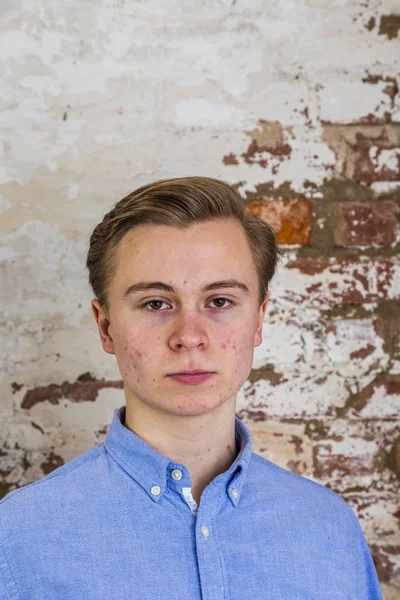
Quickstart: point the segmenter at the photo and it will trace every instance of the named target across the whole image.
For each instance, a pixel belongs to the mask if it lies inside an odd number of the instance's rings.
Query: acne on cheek
[[[135,362],[135,358],[134,353],[130,347],[129,339],[126,335],[122,335],[118,338],[114,339],[115,353],[117,357],[123,376],[126,377],[132,370],[136,369]]]
[[[224,350],[228,348],[229,346],[229,342],[224,342],[226,343],[221,343],[220,347]],[[237,347],[235,342],[232,342],[232,345],[230,347],[234,350],[236,350]]]
[[[235,340],[231,340],[231,335],[228,335],[228,336],[225,340],[220,343],[220,346],[221,350],[226,350],[227,348],[231,348],[232,350],[236,350],[236,344]]]
[[[249,362],[251,368],[253,361],[253,357],[254,349],[248,339],[240,339],[239,342],[232,341],[230,347],[235,350],[232,360],[233,372],[237,374],[247,370],[246,364]]]
[[[128,377],[134,373],[135,373],[135,378],[140,382],[140,377],[139,375],[140,371],[143,366],[143,357],[145,354],[131,345],[130,344],[128,339],[122,339],[119,345],[122,371],[124,377]],[[139,371],[138,369],[138,365],[140,366]]]
[[[236,340],[232,339],[231,340],[231,336],[228,336],[225,341],[221,342],[220,345],[221,349],[225,350],[228,348],[236,351],[238,346]]]
[[[230,331],[226,333],[225,339],[221,340],[220,345],[221,350],[233,350],[241,355],[248,352],[251,347],[251,335],[248,333],[252,331],[253,323],[247,322],[244,327],[243,323],[234,327],[230,327]],[[244,336],[244,330],[246,333]]]

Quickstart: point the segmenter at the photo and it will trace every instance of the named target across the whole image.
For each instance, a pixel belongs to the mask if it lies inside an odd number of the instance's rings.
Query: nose
[[[189,349],[198,347],[198,346],[207,344],[208,335],[204,325],[203,318],[200,314],[189,313],[183,314],[174,321],[173,327],[173,331],[170,338],[170,342],[176,347],[185,347]]]

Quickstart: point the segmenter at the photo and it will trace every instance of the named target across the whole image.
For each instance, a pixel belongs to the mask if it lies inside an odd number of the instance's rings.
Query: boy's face
[[[185,230],[163,225],[149,225],[137,227],[127,233],[118,245],[116,257],[116,268],[109,292],[109,314],[103,311],[97,300],[92,300],[92,309],[97,322],[104,351],[115,355],[125,386],[126,393],[157,409],[170,414],[192,416],[208,413],[230,399],[245,382],[252,368],[254,347],[262,343],[262,325],[268,298],[258,309],[258,286],[257,273],[244,231],[239,224],[229,221],[197,223]],[[194,369],[214,372],[213,376],[199,384],[181,384],[167,375]],[[201,293],[200,288],[209,283],[234,278],[248,287],[250,295],[237,288],[220,288]],[[125,294],[131,285],[143,282],[163,282],[175,288],[176,294],[162,290],[153,289]]]

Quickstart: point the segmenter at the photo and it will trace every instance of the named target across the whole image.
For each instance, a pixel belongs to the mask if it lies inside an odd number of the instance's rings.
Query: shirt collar
[[[190,476],[186,467],[180,463],[175,463],[166,456],[160,453],[124,425],[125,421],[126,407],[125,405],[115,410],[104,443],[105,449],[130,476],[143,487],[153,501],[159,501],[166,488],[167,477],[171,478],[172,471],[179,469],[182,473],[182,480],[174,481],[175,485],[190,486]],[[238,505],[252,453],[252,439],[250,431],[240,419],[235,414],[235,438],[239,453],[235,460],[227,471],[219,475],[213,482],[218,481],[218,485],[223,485],[228,496],[234,506]]]

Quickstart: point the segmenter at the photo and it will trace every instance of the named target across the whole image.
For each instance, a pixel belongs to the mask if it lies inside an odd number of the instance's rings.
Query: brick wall
[[[363,526],[381,582],[400,582],[399,505],[400,450],[400,299],[399,222],[400,188],[389,183],[400,181],[400,124],[370,118],[346,125],[330,122],[324,131],[336,156],[332,174],[319,187],[310,181],[302,195],[285,184],[276,188],[263,184],[245,195],[246,209],[272,225],[285,256],[283,266],[272,286],[271,306],[264,331],[264,347],[260,352],[260,368],[255,368],[241,398],[238,416],[257,423],[258,450],[291,470],[321,483],[339,493],[353,508]],[[265,138],[261,145],[255,136],[241,156],[265,166],[277,156],[277,145],[269,145],[268,134],[279,124],[262,121],[258,129]],[[386,597],[398,597],[396,590],[385,587]],[[237,157],[231,154],[228,164],[234,165]],[[287,146],[278,156],[291,154]]]
[[[114,357],[102,352],[90,307],[91,295],[84,266],[88,239],[92,229],[114,202],[136,187],[158,178],[198,174],[222,178],[237,186],[248,209],[273,225],[286,256],[271,286],[271,299],[265,322],[263,344],[255,349],[252,373],[237,395],[237,412],[254,434],[254,450],[281,466],[332,488],[354,508],[368,540],[386,600],[400,599],[399,475],[400,471],[400,313],[399,208],[400,195],[399,42],[400,18],[397,6],[385,0],[274,2],[213,1],[176,3],[109,0],[105,3],[71,0],[66,4],[28,1],[3,3],[0,30],[3,93],[0,102],[0,273],[2,282],[0,297],[0,495],[37,480],[104,439],[113,411],[124,403],[122,384]]]

